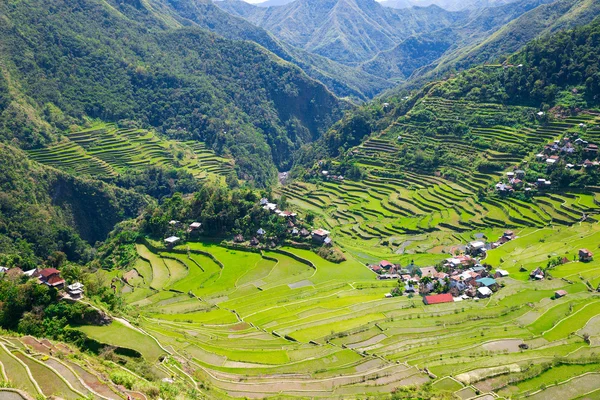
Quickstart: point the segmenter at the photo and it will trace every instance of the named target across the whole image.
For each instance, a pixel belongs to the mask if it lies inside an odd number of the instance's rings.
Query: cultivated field
[[[79,174],[87,174],[98,178],[114,176],[128,169],[134,169],[154,165],[170,168],[182,169],[189,172],[199,179],[203,179],[210,175],[217,176],[226,176],[233,173],[233,161],[218,156],[203,143],[195,141],[187,142],[181,142],[163,139],[152,132],[140,129],[120,129],[110,124],[100,124],[83,131],[67,134],[62,142],[43,149],[33,150],[29,152],[30,157],[39,162]]]

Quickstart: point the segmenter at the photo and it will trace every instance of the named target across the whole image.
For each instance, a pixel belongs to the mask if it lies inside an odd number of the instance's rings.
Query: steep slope
[[[16,148],[0,144],[0,167],[2,171],[0,178],[0,262],[4,265],[18,265],[22,267],[34,267],[40,259],[45,259],[55,251],[63,251],[70,260],[87,262],[93,254],[90,250],[89,244],[104,240],[117,223],[124,219],[136,217],[148,203],[147,198],[132,191],[118,188],[98,181],[81,179],[55,169],[30,161],[25,153]]]
[[[407,87],[417,87],[425,82],[440,76],[452,70],[459,69],[464,69],[477,64],[496,61],[500,57],[517,51],[527,43],[532,40],[562,29],[566,29],[587,24],[600,14],[600,3],[593,0],[559,0],[548,4],[539,6],[512,21],[484,40],[475,42],[468,46],[454,49],[446,54],[437,62],[423,68],[415,73]]]
[[[233,154],[240,176],[262,185],[275,178],[275,166],[282,169],[288,166],[295,148],[316,138],[339,117],[346,106],[322,85],[306,76],[301,70],[251,42],[224,39],[192,25],[185,27],[175,18],[161,10],[158,3],[129,1],[119,2],[60,0],[45,9],[33,0],[0,5],[2,15],[0,51],[4,89],[1,124],[5,140],[17,138],[20,146],[29,147],[51,140],[46,133],[50,130],[37,127],[37,138],[31,138],[31,124],[24,124],[16,133],[9,125],[15,120],[10,113],[20,103],[21,120],[52,124],[56,129],[64,129],[89,117],[112,121],[135,120],[173,137],[205,140],[216,152]]]
[[[599,65],[600,43],[597,39],[600,26],[600,16],[589,24],[557,33],[531,42],[520,51],[506,58],[502,64],[473,67],[448,79],[427,84],[409,98],[388,97],[385,101],[390,102],[383,111],[381,104],[374,102],[358,108],[344,117],[317,142],[306,148],[304,156],[300,159],[309,164],[315,159],[319,160],[329,156],[345,155],[344,151],[358,144],[370,135],[377,136],[384,134],[391,137],[398,131],[402,137],[410,131],[411,123],[415,121],[428,126],[429,132],[445,133],[460,137],[450,142],[450,146],[466,140],[477,142],[480,138],[482,146],[488,137],[468,134],[470,127],[463,119],[468,119],[473,124],[493,125],[504,119],[516,118],[508,109],[503,116],[495,111],[488,117],[482,118],[468,114],[460,115],[458,119],[447,119],[443,111],[451,107],[474,108],[470,103],[485,103],[498,110],[508,106],[523,107],[533,107],[529,110],[522,110],[524,121],[513,122],[517,125],[533,118],[534,109],[557,107],[561,114],[575,113],[584,109],[594,109],[600,105],[600,76]],[[511,145],[519,143],[511,140],[506,143],[506,149],[519,151]],[[498,144],[488,143],[488,147]],[[401,164],[396,157],[395,162]]]
[[[378,76],[399,81],[409,79],[413,73],[421,68],[433,68],[456,52],[460,52],[486,40],[496,32],[515,19],[526,13],[555,0],[520,0],[507,5],[490,8],[482,8],[470,12],[468,17],[463,24],[433,32],[416,35],[405,40],[392,49],[385,52],[381,52],[378,56],[362,65],[362,70]]]
[[[449,26],[465,16],[461,13],[451,13],[434,6],[425,8],[414,8],[400,11],[383,7],[373,0],[299,0],[280,7],[265,8],[252,6],[237,0],[225,0],[216,4],[228,11],[237,14],[266,29],[282,40],[292,45],[329,58],[333,60],[351,65],[371,58],[381,51],[392,48],[395,44],[415,33],[430,32]]]
[[[338,96],[361,100],[365,100],[392,86],[390,82],[361,70],[355,69],[282,42],[262,28],[224,11],[209,0],[200,1],[188,0],[162,0],[164,12],[172,14],[181,24],[186,25],[193,24],[216,33],[226,38],[234,40],[249,40],[259,44],[283,59],[297,65],[311,77],[320,81]]]

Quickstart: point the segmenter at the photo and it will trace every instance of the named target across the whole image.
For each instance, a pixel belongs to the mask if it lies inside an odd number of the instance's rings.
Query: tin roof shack
[[[557,290],[554,295],[555,300],[556,299],[566,296],[568,294],[566,290]]]
[[[179,237],[175,236],[171,236],[165,239],[164,240],[165,246],[169,248],[171,248],[178,244],[179,243],[181,239]]]
[[[469,243],[466,248],[466,250],[470,255],[475,256],[485,252],[486,250],[486,246],[485,242],[481,241],[476,241]]]
[[[587,249],[580,249],[578,253],[579,257],[579,260],[582,262],[588,262],[593,260],[593,253]]]
[[[84,296],[83,295],[84,291],[84,286],[81,282],[77,282],[75,283],[67,286],[66,291],[72,299],[79,299]]]

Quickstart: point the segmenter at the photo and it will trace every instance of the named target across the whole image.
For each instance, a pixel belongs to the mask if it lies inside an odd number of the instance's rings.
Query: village
[[[487,243],[481,239],[469,243],[465,248],[464,254],[454,256],[446,259],[436,266],[417,267],[412,263],[405,267],[383,259],[377,264],[368,265],[370,269],[377,274],[377,280],[398,280],[399,286],[392,289],[385,297],[390,298],[403,295],[412,296],[416,294],[422,294],[424,305],[458,302],[473,299],[477,300],[489,298],[504,286],[502,280],[510,275],[508,271],[497,267],[493,272],[493,267],[484,262],[487,251],[498,247],[516,238],[515,233],[509,229],[493,243]],[[538,267],[529,273],[530,280],[544,280],[547,276],[548,270],[553,268],[555,264],[550,263],[546,268]],[[593,253],[587,249],[578,249],[578,262],[589,262],[593,260]],[[567,295],[566,290],[557,290],[552,298],[559,298]],[[572,261],[562,257],[559,263],[563,264]]]
[[[598,145],[581,138],[577,132],[569,132],[563,137],[545,145],[542,152],[535,155],[531,162],[525,161],[520,166],[516,166],[510,171],[494,186],[497,193],[504,195],[520,192],[531,194],[536,191],[544,191],[552,188],[553,184],[549,176],[559,177],[563,174],[589,172],[600,165],[598,158]],[[588,127],[581,122],[579,129],[584,130]],[[564,169],[562,173],[557,173],[556,168]]]

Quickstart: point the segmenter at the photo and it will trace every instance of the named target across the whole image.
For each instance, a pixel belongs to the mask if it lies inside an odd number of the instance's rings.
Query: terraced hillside
[[[376,275],[347,252],[348,261],[341,264],[328,263],[310,251],[288,248],[258,253],[192,241],[171,251],[155,247],[156,243],[137,244],[140,259],[117,285],[129,305],[140,312],[137,331],[118,321],[106,327],[80,327],[90,338],[139,351],[152,364],[166,353],[167,357],[159,366],[169,371],[175,379],[202,387],[209,398],[288,396],[331,398],[386,394],[401,386],[432,382],[435,389],[451,391],[462,398],[475,397],[477,393],[516,398],[536,393],[538,398],[563,392],[570,398],[600,389],[598,352],[599,337],[600,297],[590,289],[600,283],[600,260],[588,263],[570,262],[552,269],[554,279],[534,282],[520,268],[531,270],[557,254],[572,260],[581,246],[591,248],[600,241],[600,224],[587,224],[569,228],[521,229],[513,241],[489,253],[487,262],[510,271],[510,277],[500,279],[504,287],[490,299],[424,306],[419,296],[383,297],[397,282],[376,280]],[[559,288],[569,291],[565,298],[549,300]],[[527,351],[518,347],[527,343]],[[438,262],[445,255],[436,254]]]
[[[114,363],[107,362],[100,363],[92,357],[83,354],[69,346],[62,344],[34,338],[30,336],[18,337],[9,337],[5,336],[0,339],[0,364],[2,368],[2,380],[6,383],[0,391],[0,397],[8,399],[32,399],[28,396],[47,398],[53,396],[65,399],[123,399],[129,396],[133,399],[145,400],[146,396],[141,393],[128,390],[122,386],[114,384],[109,377],[119,373],[136,380],[134,373]],[[163,371],[159,366],[157,371]],[[167,376],[164,370],[162,375]]]
[[[450,251],[457,242],[466,242],[472,233],[508,228],[515,229],[551,226],[570,226],[586,219],[591,220],[600,211],[598,189],[591,187],[584,191],[535,190],[527,197],[496,195],[494,185],[505,178],[505,173],[521,165],[532,165],[535,161],[534,153],[540,152],[544,145],[573,132],[590,141],[598,140],[600,117],[590,114],[539,124],[534,109],[448,100],[435,97],[425,97],[405,116],[400,118],[380,133],[367,139],[360,145],[351,149],[343,160],[360,166],[366,175],[362,180],[313,179],[312,183],[297,181],[279,188],[277,192],[299,207],[315,213],[322,224],[334,233],[336,242],[349,250],[361,252],[423,253],[423,241],[440,251]],[[492,164],[495,169],[490,172],[482,168]],[[587,130],[581,131],[580,124],[588,126]],[[429,168],[431,161],[438,163]]]
[[[111,124],[103,124],[78,132],[67,134],[65,140],[50,147],[28,151],[30,157],[36,161],[62,169],[79,175],[84,174],[96,177],[112,177],[129,168],[139,168],[150,165],[155,165],[186,170],[201,180],[209,175],[225,177],[233,173],[233,161],[218,156],[203,143],[194,141],[180,142],[161,138],[151,131],[139,129],[121,129]]]

